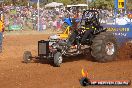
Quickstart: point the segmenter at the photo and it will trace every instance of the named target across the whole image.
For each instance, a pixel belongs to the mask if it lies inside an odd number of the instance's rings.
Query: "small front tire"
[[[62,53],[60,52],[56,52],[54,55],[54,64],[56,67],[60,67],[61,64],[63,59],[62,57]]]
[[[24,64],[25,63],[30,63],[32,59],[32,55],[30,51],[25,51],[23,55]]]

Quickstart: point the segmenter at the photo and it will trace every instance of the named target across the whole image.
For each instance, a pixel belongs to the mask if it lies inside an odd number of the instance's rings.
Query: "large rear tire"
[[[93,39],[91,47],[91,54],[94,58],[95,61],[102,62],[106,62],[113,61],[115,56],[117,55],[117,43],[116,39],[112,33],[106,32],[104,32],[99,34]]]

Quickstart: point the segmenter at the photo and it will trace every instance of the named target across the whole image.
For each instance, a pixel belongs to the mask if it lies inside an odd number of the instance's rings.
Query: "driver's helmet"
[[[91,20],[89,19],[88,18],[85,22],[86,26],[87,25],[91,24]]]
[[[91,14],[90,12],[88,15],[87,13],[86,20],[86,24],[90,24],[92,20],[93,16],[92,12]]]
[[[93,18],[93,13],[89,12],[91,13],[86,14],[86,18],[89,19]]]

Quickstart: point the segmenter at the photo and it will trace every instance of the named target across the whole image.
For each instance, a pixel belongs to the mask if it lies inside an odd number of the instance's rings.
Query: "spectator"
[[[0,20],[0,53],[2,53],[2,46],[3,36],[4,28],[4,24],[2,20]]]
[[[56,31],[57,25],[57,20],[55,18],[53,21],[53,29],[51,30]]]

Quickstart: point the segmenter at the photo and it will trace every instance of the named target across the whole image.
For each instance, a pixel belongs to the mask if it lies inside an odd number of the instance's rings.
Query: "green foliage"
[[[132,0],[127,0],[127,9],[132,11]]]
[[[112,9],[114,6],[114,1],[112,0],[97,0],[92,2],[91,1],[90,7],[96,8],[107,9]]]
[[[27,5],[28,1],[29,0],[4,0],[4,4],[9,5],[13,4],[16,5]]]
[[[4,0],[4,4],[8,5],[11,4],[12,4],[12,0]]]

